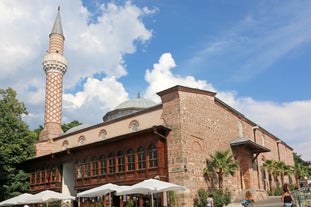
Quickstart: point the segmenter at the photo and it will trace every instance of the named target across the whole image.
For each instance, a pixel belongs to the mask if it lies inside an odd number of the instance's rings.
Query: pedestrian
[[[245,195],[245,199],[242,201],[242,205],[246,207],[254,207],[255,202],[256,203],[254,198],[253,197],[251,192],[250,191],[246,191]]]
[[[208,202],[206,202],[207,206],[208,207],[214,207],[214,203],[213,196],[214,195],[210,194],[209,195],[206,201]]]
[[[283,186],[283,193],[281,199],[282,202],[284,207],[292,207],[292,203],[294,200],[294,199],[288,188],[288,186],[289,185],[285,184]]]

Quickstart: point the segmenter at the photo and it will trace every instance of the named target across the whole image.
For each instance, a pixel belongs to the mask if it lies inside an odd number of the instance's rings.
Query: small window
[[[117,153],[118,167],[118,172],[124,172],[125,170],[124,156],[122,151],[120,151]]]
[[[101,130],[99,133],[99,137],[102,141],[103,140],[107,138],[107,131],[105,130]]]
[[[83,170],[82,165],[83,167],[82,162],[83,161],[79,161],[77,164],[77,178],[82,178],[82,174]]]
[[[157,167],[158,165],[158,155],[156,146],[153,144],[151,144],[148,148],[149,163],[149,167]]]
[[[137,153],[138,151],[138,169],[145,169],[146,167],[146,160],[145,151],[143,147],[139,147]]]
[[[63,141],[62,147],[65,151],[68,147],[69,143],[66,139],[65,141]]]
[[[106,175],[107,173],[107,160],[105,155],[102,155],[100,158],[100,174],[102,175]]]
[[[109,173],[111,174],[115,173],[115,166],[116,168],[115,164],[116,165],[115,161],[115,157],[113,153],[110,153],[108,157],[109,167]]]
[[[85,137],[84,136],[80,136],[78,140],[79,145],[83,145],[85,142]]]
[[[97,176],[98,174],[98,161],[96,157],[93,157],[92,160],[92,176]]]
[[[128,171],[136,170],[135,169],[135,160],[134,151],[131,149],[130,148],[127,152],[127,163]]]
[[[129,126],[131,132],[135,132],[138,131],[139,124],[135,119],[133,122],[132,120]]]

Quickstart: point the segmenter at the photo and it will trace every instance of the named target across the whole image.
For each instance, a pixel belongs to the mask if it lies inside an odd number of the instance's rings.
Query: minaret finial
[[[140,92],[138,92],[138,97],[136,98],[140,99]]]
[[[58,11],[60,11],[60,4],[58,7]]]

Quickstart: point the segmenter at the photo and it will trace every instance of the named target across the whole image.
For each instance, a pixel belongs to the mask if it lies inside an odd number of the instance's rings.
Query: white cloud
[[[307,148],[311,143],[311,100],[297,101],[282,103],[278,103],[266,101],[257,101],[250,97],[239,97],[236,92],[228,91],[217,91],[217,97],[229,105],[243,114],[248,118],[274,135],[282,140],[289,145],[294,148],[294,152],[301,154],[303,159],[307,160],[311,160],[311,153]],[[181,85],[212,91],[216,91],[212,85],[203,80],[197,80],[191,76],[182,77],[170,71],[177,66],[170,53],[164,53],[160,58],[158,63],[154,64],[151,70],[147,69],[146,71],[145,78],[149,85],[146,91],[145,97],[159,102],[159,98],[154,94],[157,92],[176,85]]]
[[[150,99],[156,102],[160,101],[158,96],[155,93],[176,85],[180,85],[192,87],[202,89],[210,90],[214,91],[213,87],[204,80],[197,80],[192,76],[180,77],[182,76],[175,75],[170,71],[176,67],[175,61],[170,53],[165,53],[160,56],[159,62],[153,65],[153,69],[147,69],[145,75],[145,79],[149,85],[146,91],[145,97]]]
[[[117,81],[115,77],[109,77],[107,78],[103,78],[102,80],[98,80],[93,78],[88,78],[84,86],[83,91],[78,92],[75,94],[63,94],[64,102],[64,108],[71,110],[76,110],[80,108],[84,105],[94,101],[94,100],[98,101],[98,109],[103,107],[111,110],[116,107],[116,105],[123,102],[128,99],[128,95],[121,83]]]
[[[0,62],[0,88],[11,87],[16,90],[19,99],[25,102],[30,115],[25,118],[32,128],[43,125],[45,77],[41,63],[47,49],[49,41],[49,34],[52,28],[57,12],[57,6],[61,4],[61,17],[65,39],[64,55],[68,61],[68,70],[64,77],[64,91],[76,91],[76,86],[81,85],[80,91],[74,94],[65,94],[63,112],[70,122],[72,117],[83,118],[73,112],[73,108],[88,115],[88,102],[97,103],[97,108],[107,110],[112,108],[127,98],[127,94],[118,79],[127,74],[126,67],[123,59],[125,55],[134,53],[138,44],[145,44],[152,36],[152,31],[145,28],[142,18],[152,14],[156,11],[146,8],[139,8],[129,2],[119,5],[112,3],[99,5],[96,16],[83,6],[82,1],[71,0],[59,2],[52,0],[43,1],[37,0],[28,1],[4,0],[0,2],[0,51],[2,55]],[[85,84],[82,80],[88,80]],[[85,121],[91,121],[90,117]],[[103,87],[100,91],[98,87]]]
[[[63,105],[65,110],[63,112],[63,122],[66,123],[71,122],[73,117],[81,122],[89,124],[96,124],[102,122],[101,118],[107,111],[111,111],[113,109],[119,104],[127,100],[128,98],[128,94],[121,83],[117,81],[115,77],[111,77],[107,78],[103,78],[102,80],[98,80],[93,78],[88,78],[84,86],[83,90],[74,94],[63,94]]]

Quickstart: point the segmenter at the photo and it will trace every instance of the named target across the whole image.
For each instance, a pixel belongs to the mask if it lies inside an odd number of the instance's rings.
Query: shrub
[[[217,207],[221,207],[225,205],[228,205],[231,201],[231,193],[228,191],[217,190],[207,191],[203,189],[199,189],[198,192],[198,194],[199,198],[194,200],[194,206],[201,207],[205,207],[206,205],[206,200],[209,194],[212,194],[214,199],[214,206]]]

